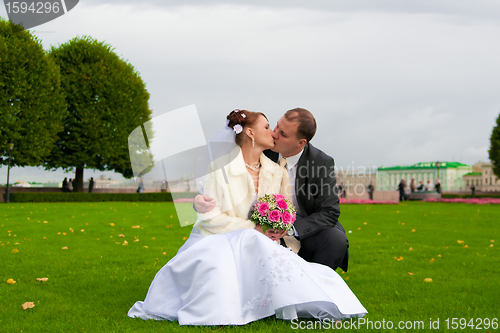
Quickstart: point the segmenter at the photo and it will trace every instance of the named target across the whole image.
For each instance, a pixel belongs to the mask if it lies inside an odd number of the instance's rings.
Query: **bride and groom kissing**
[[[194,204],[198,217],[189,238],[174,257],[155,276],[144,302],[136,302],[128,314],[131,318],[176,320],[182,325],[241,325],[273,315],[280,319],[310,318],[339,320],[361,316],[368,313],[335,270],[338,266],[347,272],[348,260],[348,242],[344,229],[338,221],[340,213],[333,159],[309,143],[316,131],[316,120],[308,110],[298,108],[287,111],[278,121],[273,131],[264,113],[236,109],[229,113],[224,130],[236,145],[227,155],[221,157],[223,168],[213,170],[206,176],[203,193],[195,198]],[[279,193],[295,204],[296,216],[293,231],[288,233],[270,229],[264,232],[262,226],[251,221],[248,214],[260,196]]]

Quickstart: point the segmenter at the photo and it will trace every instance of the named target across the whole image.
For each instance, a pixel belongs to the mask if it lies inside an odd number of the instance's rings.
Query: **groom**
[[[295,237],[300,241],[301,247],[298,255],[307,261],[323,264],[335,270],[338,266],[346,272],[348,267],[348,241],[343,226],[337,221],[340,213],[333,158],[313,146],[309,142],[316,133],[316,120],[308,110],[301,108],[296,108],[286,112],[278,121],[273,134],[275,146],[272,150],[265,151],[266,155],[272,160],[283,165],[288,172],[292,193],[292,198],[297,210],[297,219],[294,224]],[[194,203],[196,210],[201,213],[209,212],[216,204],[205,196],[197,195]]]

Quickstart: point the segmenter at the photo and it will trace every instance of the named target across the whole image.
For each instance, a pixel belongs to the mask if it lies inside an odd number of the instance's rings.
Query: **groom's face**
[[[284,156],[287,157],[295,155],[300,152],[302,148],[299,143],[297,136],[298,123],[289,121],[283,116],[278,120],[276,127],[273,132],[274,144],[274,148],[271,149],[274,151],[280,153]]]

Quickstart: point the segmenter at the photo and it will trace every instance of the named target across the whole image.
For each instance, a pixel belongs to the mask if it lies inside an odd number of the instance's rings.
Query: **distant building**
[[[476,191],[484,191],[488,192],[495,191],[500,191],[500,182],[497,176],[493,172],[492,163],[478,162],[473,167],[472,172],[465,174],[463,177],[468,190],[474,182]]]
[[[102,175],[98,178],[94,180],[94,188],[106,188],[115,187],[125,182],[122,180],[113,180],[112,178],[108,178],[104,175]],[[84,187],[88,187],[89,183],[88,180],[84,182]]]
[[[16,182],[10,185],[13,187],[31,187],[31,184],[28,182],[21,180]]]
[[[395,190],[401,179],[404,179],[409,187],[412,179],[414,179],[417,187],[421,180],[426,185],[428,180],[434,185],[437,177],[440,181],[442,191],[460,191],[469,190],[463,176],[472,171],[472,167],[468,165],[457,162],[440,162],[439,173],[438,177],[438,169],[435,162],[424,162],[408,166],[381,167],[377,169],[377,188],[380,190]]]
[[[374,185],[376,184],[376,173],[367,173],[352,171],[345,172],[343,171],[336,171],[337,182],[337,186],[343,183],[343,190],[348,194],[355,194],[359,195],[363,194],[367,192],[368,186],[372,180]]]

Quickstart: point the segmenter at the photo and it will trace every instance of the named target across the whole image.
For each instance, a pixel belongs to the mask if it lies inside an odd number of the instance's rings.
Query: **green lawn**
[[[212,331],[291,332],[291,323],[270,318],[241,327],[180,327],[177,323],[150,321],[127,318],[126,313],[136,300],[143,300],[154,275],[176,252],[190,232],[191,227],[180,227],[172,203],[105,202],[101,203],[33,203],[1,204],[0,209],[0,332],[163,332]],[[347,231],[350,242],[349,272],[341,275],[369,312],[366,318],[372,321],[424,321],[425,331],[429,331],[429,319],[440,320],[440,331],[446,331],[446,318],[500,318],[499,303],[500,295],[499,228],[500,206],[411,202],[398,205],[341,205],[341,221]],[[23,310],[21,305],[26,302],[34,302],[35,308]],[[377,331],[363,327],[362,332]],[[6,283],[8,279],[16,280],[15,284]],[[44,283],[35,280],[48,277]],[[491,328],[477,331],[499,331]]]

